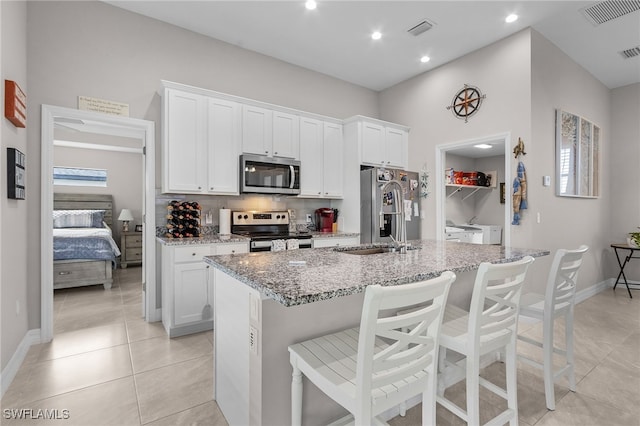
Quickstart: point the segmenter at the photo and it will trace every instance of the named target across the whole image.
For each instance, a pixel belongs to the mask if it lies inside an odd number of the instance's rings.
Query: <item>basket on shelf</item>
[[[201,207],[198,202],[182,201],[182,202],[173,200],[169,203],[167,207],[168,212],[166,216],[167,220],[165,236],[169,238],[192,238],[201,236]]]

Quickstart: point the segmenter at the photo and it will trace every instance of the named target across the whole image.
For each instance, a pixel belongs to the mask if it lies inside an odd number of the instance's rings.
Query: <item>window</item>
[[[90,186],[107,187],[107,171],[102,169],[72,168],[74,167],[54,167],[53,176],[53,181],[54,185],[71,186]]]

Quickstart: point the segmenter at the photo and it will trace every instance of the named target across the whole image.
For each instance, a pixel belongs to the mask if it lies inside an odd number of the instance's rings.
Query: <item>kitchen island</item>
[[[436,277],[446,270],[461,274],[473,271],[483,262],[501,263],[514,261],[528,255],[536,257],[550,254],[548,250],[522,249],[439,241],[411,241],[413,248],[406,253],[353,254],[354,247],[348,247],[205,257],[205,262],[215,267],[215,351],[214,358],[215,384],[214,397],[230,425],[290,425],[290,396],[291,370],[287,347],[294,343],[357,325],[360,320],[364,290],[368,284],[400,285]],[[325,424],[344,415],[344,410],[304,380],[303,424]],[[357,249],[376,247],[380,245],[368,245]],[[462,290],[470,295],[471,287]]]

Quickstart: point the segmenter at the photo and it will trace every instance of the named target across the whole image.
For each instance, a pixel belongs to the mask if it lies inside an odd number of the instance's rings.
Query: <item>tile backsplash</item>
[[[313,219],[316,209],[323,207],[341,208],[342,200],[299,199],[294,197],[259,195],[219,196],[210,196],[175,194],[163,194],[156,190],[156,223],[158,235],[164,235],[167,210],[167,206],[171,200],[187,201],[196,201],[201,205],[202,211],[201,217],[202,227],[201,231],[204,236],[210,233],[217,233],[219,222],[219,209],[226,208],[233,210],[286,210],[291,209],[295,210],[296,226],[300,229],[307,229],[306,215],[311,214]],[[205,223],[205,215],[211,213],[212,224]]]

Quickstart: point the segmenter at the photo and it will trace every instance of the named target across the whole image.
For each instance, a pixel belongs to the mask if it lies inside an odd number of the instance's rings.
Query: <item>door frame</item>
[[[504,142],[504,178],[505,182],[511,182],[511,167],[510,160],[511,132],[505,132],[497,134],[474,139],[440,144],[435,147],[436,152],[435,157],[436,163],[435,167],[436,173],[436,240],[444,240],[445,236],[446,216],[446,201],[445,172],[444,168],[446,163],[445,158],[447,152],[455,149],[501,140]],[[507,200],[504,207],[503,241],[503,245],[508,247],[511,243],[511,203]]]
[[[145,320],[149,322],[160,321],[162,311],[156,306],[157,290],[156,282],[155,207],[155,123],[151,121],[54,106],[43,104],[41,110],[41,263],[41,342],[49,342],[53,337],[53,231],[51,221],[53,209],[53,158],[54,122],[56,118],[96,122],[102,125],[101,129],[93,132],[106,135],[125,136],[141,139],[143,148],[144,179],[143,224],[144,233],[143,238],[143,308]]]

